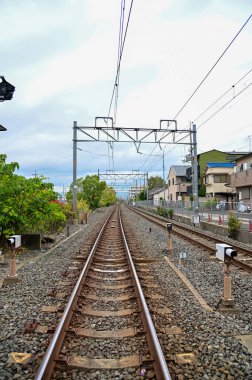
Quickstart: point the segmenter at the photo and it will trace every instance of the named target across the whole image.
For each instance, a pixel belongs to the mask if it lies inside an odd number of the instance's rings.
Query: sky
[[[0,153],[7,154],[7,162],[17,161],[20,166],[19,174],[28,177],[42,175],[55,185],[55,189],[61,193],[72,183],[73,151],[73,120],[80,126],[95,126],[95,117],[108,116],[117,67],[121,0],[0,0],[1,28],[0,40],[1,62],[0,74],[16,88],[12,101],[0,102],[0,123],[8,130],[0,133]],[[161,119],[174,119],[176,115],[178,129],[187,130],[193,121],[197,127],[197,149],[199,153],[214,149],[225,151],[249,151],[252,144],[252,71],[252,17],[213,69],[214,65],[252,13],[251,0],[134,0],[122,55],[118,91],[118,99],[115,126],[121,128],[158,128]],[[163,145],[164,152],[156,144],[142,144],[138,153],[134,144],[118,142],[110,146],[105,142],[78,142],[77,167],[77,177],[113,170],[117,173],[126,173],[138,170],[149,175],[163,175],[163,154],[166,177],[171,165],[182,165],[190,145]],[[124,33],[128,17],[131,0],[125,0]],[[213,68],[211,72],[183,109],[179,112],[208,73]],[[114,117],[114,102],[110,116]]]

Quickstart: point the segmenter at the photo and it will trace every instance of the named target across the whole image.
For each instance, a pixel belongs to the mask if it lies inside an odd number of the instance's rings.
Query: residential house
[[[206,197],[216,198],[220,201],[230,202],[235,201],[235,188],[227,186],[230,182],[230,175],[233,173],[235,164],[230,162],[208,162],[203,172],[203,183],[206,188]]]
[[[201,153],[197,155],[198,167],[198,178],[199,187],[204,189],[205,184],[204,182],[205,170],[207,163],[229,163],[247,154],[247,152],[238,152],[234,151],[230,152],[225,152],[214,149],[212,150]],[[226,194],[222,193],[223,197],[227,197],[230,198],[230,193],[227,187],[227,191]],[[188,172],[190,173],[191,167]]]
[[[234,152],[236,151],[230,152],[225,152],[214,149],[209,151],[198,154],[197,157],[199,168],[199,184],[203,184],[204,171],[206,167],[207,163],[217,163],[232,162],[237,159],[247,154],[249,152]]]
[[[245,204],[247,204],[251,206],[252,202],[252,152],[251,152],[239,158],[234,161],[235,163],[234,172],[231,176],[230,181],[230,186],[236,188],[237,197],[237,201],[241,201]]]
[[[189,185],[191,185],[188,181],[186,177],[186,170],[191,167],[187,165],[174,165],[170,167],[170,168],[168,176],[168,199],[169,201],[173,201],[184,200],[185,196],[189,194],[188,193],[187,189]]]
[[[167,188],[163,188],[161,189],[157,189],[159,190],[154,192],[156,193],[153,193],[153,203],[155,206],[159,206],[160,205],[162,200],[168,200],[168,190]]]

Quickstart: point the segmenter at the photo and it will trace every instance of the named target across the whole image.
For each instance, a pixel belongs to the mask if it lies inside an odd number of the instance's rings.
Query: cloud
[[[49,1],[21,0],[5,1],[1,0],[2,31],[0,37],[2,74],[17,87],[12,101],[1,104],[1,122],[9,131],[0,134],[0,150],[8,154],[8,160],[20,162],[22,174],[29,175],[35,170],[50,177],[57,186],[71,182],[72,164],[72,121],[77,120],[79,125],[94,125],[95,116],[107,116],[116,72],[120,6],[118,0],[99,1],[95,0],[61,0]],[[158,128],[160,119],[170,119],[174,117],[226,47],[249,15],[251,5],[246,1],[239,3],[232,1],[189,1],[162,0],[155,2],[151,0],[142,0],[134,2],[121,65],[117,119],[119,127],[141,127]],[[178,117],[178,127],[188,128],[190,122],[250,69],[252,50],[251,21],[242,32],[202,86]],[[208,150],[213,148],[232,150],[244,144],[244,140],[250,132],[249,126],[236,133],[239,128],[250,124],[251,90],[248,90],[198,131],[198,150]],[[107,143],[78,143],[79,147],[95,154],[78,151],[78,173],[83,176],[88,173],[114,168],[121,171],[141,169],[162,173],[160,158],[153,157],[146,161],[147,156],[137,154],[133,144],[114,144],[114,161],[105,156],[108,152]],[[186,147],[167,146],[166,166],[180,162]],[[159,154],[159,148],[147,144],[140,149],[146,153]],[[240,89],[251,81],[251,75],[240,84]],[[125,26],[130,3],[126,1]],[[221,105],[218,101],[213,110],[218,110]],[[202,118],[196,124],[202,123],[206,119]]]

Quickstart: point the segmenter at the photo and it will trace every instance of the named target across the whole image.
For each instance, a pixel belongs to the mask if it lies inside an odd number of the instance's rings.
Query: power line
[[[126,27],[125,31],[122,45],[120,53],[120,55],[117,67],[116,76],[113,88],[110,104],[108,114],[108,118],[110,115],[110,114],[114,97],[119,75],[121,65],[121,61],[126,39],[129,23],[129,22],[131,15],[133,3],[134,0],[131,0],[131,3],[128,16]]]
[[[124,22],[125,0],[121,0],[121,8],[120,21],[119,32],[118,51],[118,55],[117,68],[115,80],[112,93],[108,114],[107,118],[111,117],[110,116],[112,106],[114,97],[115,97],[114,112],[114,123],[116,123],[117,113],[118,100],[119,88],[119,78],[120,74],[121,62],[123,52],[126,38],[133,4],[133,0],[131,0],[131,3],[128,16],[125,32],[123,37]],[[111,156],[113,169],[113,171],[115,167],[114,162],[114,148],[112,143],[108,145],[108,153],[109,157],[110,157],[109,152],[110,148],[111,150]],[[110,167],[110,158],[109,159],[109,169]]]
[[[120,60],[120,58],[122,50],[122,43],[124,24],[124,18],[125,4],[125,0],[121,0],[121,8],[120,21],[119,32],[118,51],[118,55],[117,68],[119,67],[118,75],[116,86],[115,96],[114,115],[114,123],[116,126],[117,110],[118,100],[119,92],[120,66],[119,68]]]
[[[227,90],[216,100],[207,107],[200,115],[193,119],[195,123],[201,116],[202,116],[211,108],[218,102],[226,95],[232,90],[234,90],[235,86],[243,80],[247,75],[251,73],[252,69],[250,69],[246,74],[241,77],[238,81]]]
[[[249,17],[228,45],[220,56],[199,84],[188,99],[185,103],[180,109],[173,119],[176,119],[178,115],[179,115],[189,102],[195,94],[205,81],[216,66],[225,54],[230,47],[234,42],[244,28],[251,18],[252,17],[252,13]]]
[[[222,110],[235,99],[245,91],[252,85],[252,82],[250,83],[243,89],[238,93],[231,99],[227,102],[218,110],[202,123],[197,127],[197,131],[200,128],[210,120],[217,114]]]
[[[248,18],[236,34],[231,41],[217,60],[196,88],[188,99],[184,104],[173,118],[174,119],[176,119],[192,98],[202,85],[216,66],[222,58],[224,55],[234,42],[244,28],[251,18],[252,16],[252,14],[250,14],[249,18]],[[157,147],[154,147],[150,154],[150,157],[156,148]],[[146,163],[148,159],[147,159],[141,167],[142,168]],[[211,119],[209,119],[204,122],[205,124],[206,122]],[[169,150],[169,152],[168,153],[175,148],[175,146],[173,149]],[[223,106],[219,111],[224,108]],[[240,93],[235,96],[237,97]],[[185,136],[183,139],[186,138]],[[246,76],[248,74],[247,72]],[[237,84],[239,82],[238,80]],[[234,99],[233,97],[232,101]],[[214,116],[213,114],[212,118]],[[204,113],[206,112],[205,110]],[[201,126],[204,124],[200,125]]]

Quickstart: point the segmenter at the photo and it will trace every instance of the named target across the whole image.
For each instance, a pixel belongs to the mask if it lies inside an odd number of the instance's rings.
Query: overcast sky
[[[19,161],[21,174],[30,177],[35,173],[48,177],[58,191],[64,186],[69,186],[72,180],[72,128],[74,119],[80,125],[93,126],[96,116],[107,116],[116,73],[121,0],[0,0],[1,27],[0,40],[1,67],[0,74],[16,87],[13,99],[0,104],[0,123],[7,128],[7,132],[0,132],[0,152],[7,154],[7,161]],[[251,0],[134,0],[121,66],[116,127],[139,127],[158,128],[160,119],[173,119],[230,43],[252,12]],[[198,153],[213,149],[228,151],[249,151],[249,135],[252,143],[252,73],[248,73],[252,66],[252,18],[177,118],[178,129],[186,129],[193,120],[199,128],[197,133]],[[118,172],[138,170],[162,175],[162,158],[137,153],[133,144],[114,144],[113,153],[106,143],[90,143],[78,143],[78,177],[114,168]],[[181,164],[188,151],[188,145],[169,146],[165,150],[165,167],[167,172],[171,164]],[[163,154],[157,146],[146,144],[141,146],[141,152],[154,155]],[[212,108],[198,119],[199,115],[227,91],[226,95],[216,102]],[[131,0],[126,0],[125,19],[126,24]],[[207,122],[202,124],[229,101],[231,102]],[[113,160],[107,156],[113,154]]]

